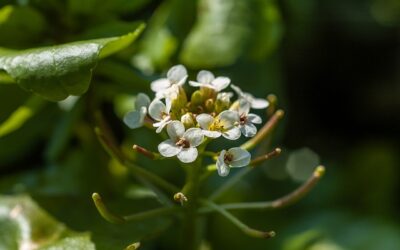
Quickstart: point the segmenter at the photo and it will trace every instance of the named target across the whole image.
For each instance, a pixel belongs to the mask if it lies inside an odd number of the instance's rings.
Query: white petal
[[[262,118],[259,116],[255,114],[250,113],[250,114],[247,115],[247,118],[249,122],[256,124],[261,124],[262,122]]]
[[[202,70],[198,73],[197,77],[197,81],[200,83],[207,84],[209,84],[214,80],[215,76],[210,71]]]
[[[232,128],[235,124],[235,123],[239,121],[239,116],[238,112],[230,110],[226,110],[222,112],[221,112],[218,117],[219,117],[220,124],[224,126],[224,129],[228,129]]]
[[[233,84],[230,85],[232,89],[236,92],[238,96],[243,96],[243,93],[241,89],[237,86]]]
[[[227,139],[232,140],[236,140],[240,138],[241,134],[241,132],[239,128],[237,127],[232,127],[232,128],[226,131],[224,131],[222,135]]]
[[[193,86],[194,87],[206,87],[206,85],[205,84],[193,81],[189,81],[189,85]]]
[[[224,159],[226,151],[227,150],[222,150],[217,160],[216,164],[217,170],[219,175],[223,177],[227,176],[229,173],[230,167],[225,164]]]
[[[150,104],[151,100],[150,99],[147,95],[143,93],[140,93],[136,96],[135,101],[135,109],[138,110],[142,107],[146,107],[147,108]]]
[[[172,106],[172,99],[168,98],[165,99],[166,104],[165,111],[166,114],[169,114]]]
[[[263,109],[268,107],[269,106],[269,102],[267,100],[260,98],[253,98],[252,102],[251,103],[251,107],[254,109]]]
[[[147,111],[146,107],[142,107],[139,111],[133,111],[129,112],[124,116],[123,120],[126,125],[130,128],[133,129],[141,127],[143,125],[145,116],[146,116]]]
[[[176,146],[174,141],[173,141],[169,139],[162,142],[158,145],[158,150],[162,156],[167,157],[171,157],[177,155],[182,150],[181,147]]]
[[[176,141],[183,136],[185,132],[185,128],[183,124],[179,121],[172,121],[168,124],[167,128],[167,132],[170,138],[174,141]]]
[[[192,147],[188,148],[183,148],[181,152],[179,152],[177,156],[180,161],[184,163],[190,163],[196,160],[196,159],[198,155],[198,151],[196,148]]]
[[[242,133],[245,137],[252,137],[257,133],[257,129],[254,124],[250,123],[248,123],[244,124],[244,125],[240,127],[240,129]]]
[[[197,128],[190,128],[183,134],[183,138],[184,138],[189,142],[191,147],[195,147],[199,146],[202,142],[204,138],[204,136],[201,129]]]
[[[233,96],[233,93],[231,92],[220,92],[222,93],[218,93],[217,98],[217,100],[220,100],[224,102],[230,102],[230,98],[234,97]]]
[[[161,132],[165,126],[169,124],[171,122],[172,122],[168,116],[167,118],[166,118],[161,121],[157,123],[155,123],[154,122],[153,127],[157,127],[156,132],[157,133],[161,133]]]
[[[224,89],[229,85],[231,80],[227,77],[218,77],[212,81],[212,85],[213,85],[215,90],[218,92]]]
[[[251,105],[252,104],[245,99],[241,98],[240,100],[239,98],[239,106],[238,111],[240,115],[246,115],[246,117],[248,113],[249,113]]]
[[[172,84],[176,84],[181,85],[183,84],[187,77],[187,72],[186,68],[182,65],[176,65],[169,70],[167,74],[167,78],[171,81]]]
[[[203,114],[198,115],[196,118],[197,123],[199,124],[202,129],[208,129],[211,124],[213,123],[214,119],[211,115],[203,113]]]
[[[153,119],[157,121],[161,121],[162,119],[162,114],[166,112],[166,107],[164,103],[157,99],[156,99],[152,101],[149,106],[149,114]]]
[[[151,90],[155,92],[158,92],[166,89],[171,86],[171,82],[166,78],[161,78],[163,79],[154,80],[156,81],[151,82]]]
[[[233,158],[234,159],[230,162],[230,166],[235,168],[242,167],[249,165],[251,158],[251,154],[247,151],[239,147],[235,147],[228,150],[228,153],[232,154]]]
[[[222,134],[222,133],[218,131],[202,130],[203,135],[210,138],[217,138],[221,136]]]

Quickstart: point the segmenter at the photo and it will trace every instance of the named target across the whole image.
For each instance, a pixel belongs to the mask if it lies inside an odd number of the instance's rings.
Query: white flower
[[[217,92],[219,92],[227,87],[230,83],[230,79],[227,77],[219,77],[215,78],[215,76],[209,71],[203,70],[198,73],[197,78],[197,82],[195,81],[189,81],[189,85],[196,87],[204,87],[213,89]]]
[[[130,128],[133,129],[138,128],[142,126],[148,110],[147,110],[150,104],[150,99],[147,95],[143,93],[139,93],[136,97],[134,106],[135,110],[129,112],[124,116],[123,120],[126,125]]]
[[[162,130],[167,124],[171,122],[170,112],[171,108],[171,103],[170,99],[166,99],[166,104],[165,104],[161,101],[159,99],[155,99],[150,103],[149,108],[149,115],[157,122],[152,125],[157,128],[155,133],[160,133]]]
[[[239,116],[239,121],[238,125],[243,135],[247,137],[252,137],[257,133],[257,129],[255,125],[253,124],[259,124],[263,123],[261,117],[255,114],[249,113],[250,109],[250,103],[243,99],[239,101],[239,110],[238,108]]]
[[[238,112],[229,110],[225,110],[219,114],[216,118],[208,114],[201,114],[196,117],[198,123],[202,129],[204,135],[211,138],[217,138],[221,136],[221,135],[228,139],[232,140],[236,140],[240,137],[241,133],[239,128],[234,125],[239,121],[239,116]]]
[[[173,121],[167,125],[167,132],[170,138],[166,140],[159,144],[158,149],[161,155],[165,157],[170,157],[177,156],[180,161],[184,163],[189,163],[195,161],[198,155],[197,147],[201,144],[204,138],[201,129],[197,128],[191,128],[185,131],[185,127],[181,122],[177,121]]]
[[[162,78],[151,82],[151,89],[156,93],[156,97],[161,99],[162,98],[169,98],[174,99],[176,98],[171,98],[171,95],[175,95],[176,93],[176,97],[179,90],[179,86],[182,86],[185,82],[187,78],[188,77],[186,68],[182,65],[176,65],[169,69],[167,73],[167,78]]]
[[[239,147],[235,147],[225,151],[227,150],[222,150],[217,160],[216,164],[219,176],[225,176],[229,175],[230,167],[236,168],[243,167],[249,165],[251,158],[251,156],[249,152]]]
[[[256,109],[263,109],[268,107],[269,106],[269,102],[267,100],[260,98],[256,98],[252,95],[249,93],[244,92],[237,86],[232,84],[231,87],[238,95],[240,99],[244,99],[251,104],[251,108]]]
[[[230,103],[230,98],[234,97],[233,96],[233,93],[231,92],[221,92],[220,94],[219,92],[216,99],[222,102],[226,103]]]

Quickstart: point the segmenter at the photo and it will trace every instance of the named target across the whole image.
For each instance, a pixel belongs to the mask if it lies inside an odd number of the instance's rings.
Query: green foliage
[[[92,72],[98,60],[108,56],[126,47],[135,40],[142,30],[144,25],[139,25],[136,31],[120,37],[116,37],[99,39],[70,43],[62,45],[17,51],[2,51],[0,54],[0,69],[5,71],[23,88],[38,94],[49,100],[58,101],[64,99],[70,95],[81,95],[88,90],[92,75]]]
[[[12,197],[6,196],[0,196],[0,249],[5,249],[14,250],[28,248],[34,248],[44,250],[56,250],[67,249],[88,250],[95,249],[95,245],[91,242],[89,234],[85,233],[77,233],[70,230],[64,225],[56,220],[44,211],[28,196],[21,195]]]

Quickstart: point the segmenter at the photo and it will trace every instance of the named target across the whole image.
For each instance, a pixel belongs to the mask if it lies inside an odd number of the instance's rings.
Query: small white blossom
[[[239,101],[239,107],[238,111],[239,113],[239,118],[238,125],[242,133],[245,137],[252,137],[257,133],[257,129],[255,125],[253,124],[259,124],[263,123],[261,117],[255,114],[249,113],[250,109],[250,103],[243,99]]]
[[[141,127],[144,123],[144,120],[147,114],[148,108],[150,104],[150,99],[147,95],[143,93],[140,93],[136,96],[134,106],[135,110],[129,112],[124,116],[123,120],[126,125],[130,128],[133,129]]]
[[[239,116],[238,112],[229,110],[225,110],[219,114],[216,118],[208,114],[201,114],[196,117],[197,122],[202,129],[204,135],[211,138],[217,138],[221,136],[221,135],[228,139],[232,140],[236,140],[240,137],[241,133],[239,128],[234,125],[239,121]]]
[[[243,99],[250,103],[252,109],[263,109],[268,107],[269,106],[269,102],[267,100],[260,98],[256,98],[252,95],[249,93],[243,92],[238,86],[231,84],[231,88],[236,92],[240,99]]]
[[[216,99],[221,101],[224,102],[229,103],[231,98],[233,97],[233,93],[231,92],[221,92],[220,94],[219,92],[216,98]]]
[[[197,128],[191,128],[185,131],[185,127],[181,122],[177,121],[173,121],[167,125],[167,132],[170,138],[166,140],[159,144],[158,149],[161,155],[165,157],[170,157],[177,156],[180,161],[184,163],[189,163],[195,161],[198,155],[198,151],[196,147],[200,145],[204,138],[201,129]]]
[[[155,99],[150,103],[149,108],[149,115],[157,122],[152,125],[157,128],[155,133],[160,133],[162,130],[167,124],[171,122],[170,112],[171,108],[171,103],[170,99],[166,99],[166,104],[165,104],[161,101],[159,99]]]
[[[216,77],[209,71],[203,70],[198,73],[197,78],[197,82],[195,81],[189,81],[189,85],[196,87],[204,87],[213,89],[217,92],[219,92],[227,87],[230,83],[230,79],[227,77]]]
[[[219,176],[225,176],[229,175],[230,167],[237,168],[243,167],[249,165],[251,158],[251,156],[249,152],[239,147],[235,147],[228,150],[222,150],[217,160],[216,164]]]
[[[156,93],[156,97],[160,99],[163,98],[169,98],[174,99],[177,97],[173,98],[170,98],[176,95],[176,97],[179,91],[179,87],[183,85],[188,77],[186,68],[182,65],[176,65],[171,68],[167,73],[167,78],[162,78],[151,82],[151,89]]]

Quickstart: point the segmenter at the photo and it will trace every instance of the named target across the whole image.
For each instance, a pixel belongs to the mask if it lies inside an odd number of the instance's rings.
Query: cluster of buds
[[[170,138],[158,144],[158,151],[164,157],[177,157],[182,163],[190,163],[196,160],[199,153],[197,147],[209,140],[223,137],[229,140],[238,140],[241,136],[252,137],[256,135],[257,131],[256,124],[261,124],[262,120],[260,116],[250,113],[251,109],[266,109],[269,105],[267,100],[255,97],[248,93],[243,92],[238,86],[233,85],[228,77],[215,77],[211,72],[203,70],[198,73],[196,81],[189,81],[189,85],[197,89],[189,97],[184,87],[188,77],[186,68],[182,65],[177,65],[168,70],[167,77],[156,80],[151,83],[151,90],[155,92],[155,97],[152,101],[145,93],[137,94],[135,101],[135,110],[127,113],[124,118],[124,123],[132,129],[140,127],[147,123],[154,127],[159,134],[165,129]],[[219,176],[227,176],[231,167],[243,167],[249,165],[251,158],[250,153],[244,149],[239,147],[221,150],[217,158],[216,164]],[[234,93],[226,91],[229,87],[236,93],[238,99],[232,100]]]

